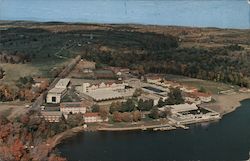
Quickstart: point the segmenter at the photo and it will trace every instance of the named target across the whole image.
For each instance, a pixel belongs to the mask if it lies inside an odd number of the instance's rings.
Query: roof
[[[71,108],[76,107],[83,107],[81,102],[70,102],[64,103],[66,102],[62,103],[61,104],[61,108],[66,108],[73,107]]]
[[[85,113],[84,116],[85,117],[98,117],[99,115],[99,113],[93,112],[89,113]]]
[[[183,112],[184,111],[195,110],[199,108],[195,105],[197,104],[192,104],[184,103],[186,104],[173,105],[169,105],[165,107],[170,107],[172,111],[177,112]]]
[[[66,90],[63,88],[52,88],[52,89],[47,92],[50,93],[54,93],[61,94]]]
[[[67,88],[68,84],[69,84],[70,80],[69,78],[64,78],[66,79],[60,79],[56,85],[54,86],[57,88]]]
[[[114,73],[110,70],[96,70],[95,73],[98,74],[112,74]]]
[[[43,111],[40,113],[44,116],[62,116],[62,112],[58,111]]]
[[[139,96],[140,99],[147,100],[149,99],[156,100],[160,99],[161,97],[157,95],[153,94],[141,94],[143,95]]]
[[[85,93],[88,95],[93,98],[93,99],[97,101],[108,100],[120,98],[124,97],[118,92],[110,90],[96,90],[96,91]]]
[[[89,101],[85,100],[86,101],[78,102],[65,102],[60,104],[61,106],[61,108],[73,108],[80,107],[78,108],[85,107],[89,107],[93,104]]]

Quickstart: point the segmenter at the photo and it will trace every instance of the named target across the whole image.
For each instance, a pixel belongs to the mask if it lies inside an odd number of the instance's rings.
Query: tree
[[[141,111],[144,109],[144,101],[141,99],[139,99],[137,109]]]
[[[154,104],[153,100],[151,98],[150,100],[146,100],[144,103],[144,109],[145,111],[149,111],[153,108]]]
[[[121,102],[112,102],[110,106],[110,108],[109,112],[112,114],[117,111],[120,111],[121,109]]]
[[[201,86],[198,91],[204,93],[206,93],[207,92],[205,88],[202,86]]]
[[[142,117],[142,113],[139,111],[137,110],[132,113],[133,117],[133,121],[138,122],[136,121],[140,121]]]
[[[5,71],[0,67],[0,78],[1,80],[4,76]]]
[[[141,111],[150,111],[153,107],[153,103],[154,105],[153,100],[147,100],[143,101],[141,98],[138,102],[138,104],[137,109]]]
[[[115,111],[113,114],[113,120],[116,122],[121,122],[122,120],[122,116],[120,112]]]
[[[25,88],[30,89],[32,85],[33,83],[34,85],[34,80],[31,76],[28,76],[24,77],[20,77],[17,81],[17,86],[20,88]]]
[[[181,91],[179,88],[175,88],[173,89],[173,93],[175,100],[175,104],[180,104],[184,103],[184,100],[182,96]]]
[[[67,122],[70,127],[75,127],[81,125],[83,122],[83,117],[81,113],[76,113],[78,114],[69,114],[68,117]]]
[[[136,89],[134,93],[133,92],[133,97],[138,97],[142,94],[142,90],[140,89]]]
[[[165,105],[165,101],[164,103],[163,98],[160,98],[158,102],[158,107],[163,107]]]
[[[158,108],[156,108],[154,107],[150,112],[149,117],[154,119],[158,119],[159,117],[159,113]]]
[[[126,112],[122,113],[122,121],[127,122],[132,122],[133,119],[131,114],[129,112]]]
[[[94,112],[99,112],[100,110],[100,106],[97,104],[95,104],[91,107],[93,113]]]
[[[172,115],[172,113],[170,109],[171,108],[165,108],[164,111],[160,112],[159,117],[164,118],[165,118]]]
[[[107,109],[101,108],[99,109],[99,113],[102,119],[105,120],[106,120],[108,116],[108,112],[109,113]]]
[[[164,102],[168,105],[180,104],[184,103],[184,100],[182,96],[181,91],[179,88],[172,88],[168,94],[168,97],[166,101]]]
[[[25,152],[24,147],[24,146],[20,140],[18,139],[17,139],[13,142],[15,143],[11,146],[11,150],[13,157],[14,155],[15,160],[21,160],[21,159]]]
[[[136,106],[135,105],[135,101],[132,99],[128,99],[127,101],[122,103],[121,109],[120,112],[130,112],[134,110]]]

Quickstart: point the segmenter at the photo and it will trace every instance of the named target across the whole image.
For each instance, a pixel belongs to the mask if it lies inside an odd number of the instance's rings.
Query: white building
[[[103,83],[97,84],[83,83],[82,88],[82,93],[89,96],[95,101],[99,102],[103,101],[107,101],[121,99],[132,96],[135,90],[135,89],[130,87],[126,88],[126,86],[129,84],[125,83],[118,84],[114,83],[105,83],[101,82]]]
[[[66,93],[67,90],[62,88],[54,88],[50,90],[47,95],[47,100],[46,98],[47,103],[60,103],[61,99]]]
[[[86,113],[88,107],[89,108],[94,104],[89,101],[85,100],[86,101],[78,102],[65,102],[60,104],[60,110],[64,115],[66,119],[67,117],[67,115],[71,113],[74,114],[78,113],[82,113],[82,114]]]
[[[63,78],[65,79],[60,79],[55,86],[55,88],[61,88],[66,89],[70,81],[70,79],[68,78]]]
[[[199,108],[195,105],[197,104],[192,104],[184,103],[186,104],[171,105],[164,106],[164,108],[170,108],[171,112],[171,113],[175,113],[188,111],[192,110],[196,110]]]
[[[116,91],[108,90],[97,90],[97,91],[85,93],[89,96],[94,100],[98,102],[103,101],[105,101],[117,99],[121,99],[123,98],[122,94]]]
[[[68,78],[64,79],[60,79],[56,85],[55,86],[55,87],[48,91],[46,102],[49,103],[60,103],[62,98],[66,93],[67,91],[67,87],[70,81],[70,79],[66,79]]]
[[[100,113],[85,113],[83,116],[85,123],[94,123],[99,122],[108,121],[108,119],[104,120],[103,120],[99,114]]]
[[[82,88],[82,92],[84,93],[93,92],[99,90],[121,90],[125,89],[125,86],[129,85],[125,83],[120,84],[112,83],[106,83],[106,84],[103,82],[99,84],[97,84],[83,83]]]
[[[62,113],[59,111],[42,111],[41,113],[43,118],[47,121],[50,122],[59,122],[62,116]]]
[[[142,95],[138,97],[138,99],[142,99],[144,101],[149,100],[153,100],[153,104],[154,106],[158,105],[159,100],[160,100],[162,97],[163,101],[167,99],[167,97],[160,96],[156,94],[152,94],[148,93],[150,94],[142,94]]]
[[[194,110],[190,110],[183,112],[174,113],[170,118],[169,116],[169,120],[175,123],[180,124],[188,124],[202,122],[213,120],[217,120],[221,118],[220,114],[219,113],[209,109],[203,108],[199,108],[201,109]]]

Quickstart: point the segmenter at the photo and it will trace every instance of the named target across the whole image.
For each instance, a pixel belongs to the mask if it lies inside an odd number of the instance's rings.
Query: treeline
[[[46,90],[49,85],[49,82],[47,81],[42,81],[39,87],[34,86],[33,88],[34,82],[34,81],[32,77],[26,76],[28,77],[21,77],[16,83],[17,86],[12,86],[4,84],[0,84],[0,102],[4,102],[17,100],[18,99],[22,101],[30,101],[30,102],[34,101],[36,97],[40,95],[44,90]]]
[[[16,51],[14,52],[0,51],[0,63],[7,63],[14,64],[23,63],[23,64],[31,61],[31,59],[30,55],[26,54],[23,54]]]
[[[6,55],[23,55],[30,55],[16,62],[30,61],[30,59],[44,62],[58,59],[52,54],[61,48],[67,46],[66,51],[74,51],[72,52],[65,52],[65,54],[73,54],[66,57],[74,56],[74,53],[81,53],[84,58],[95,61],[99,64],[106,64],[116,66],[128,67],[137,70],[142,74],[151,72],[156,73],[163,73],[176,74],[208,80],[218,81],[235,84],[246,87],[249,87],[250,67],[250,57],[243,47],[237,44],[233,44],[222,47],[187,47],[183,48],[181,42],[178,37],[147,32],[143,33],[134,31],[114,29],[108,30],[79,30],[64,32],[51,32],[47,30],[39,29],[11,28],[5,31],[0,31],[1,36],[0,45],[2,49],[10,52]],[[0,62],[16,63],[14,57],[7,59],[3,57]]]
[[[166,48],[165,50],[155,51],[132,51],[128,53],[119,52],[111,51],[113,52],[103,51],[97,51],[89,49],[88,48],[89,52],[84,52],[82,55],[84,58],[95,61],[98,63],[102,63],[114,66],[119,66],[128,67],[132,69],[138,70],[140,74],[151,73],[164,73],[182,75],[190,77],[202,79],[207,80],[217,81],[234,84],[245,87],[249,87],[249,79],[250,73],[249,62],[250,58],[243,48],[237,45],[230,45],[230,46],[212,49],[196,48]]]
[[[4,76],[5,74],[5,70],[4,72],[3,68],[0,67],[0,78],[1,80]]]

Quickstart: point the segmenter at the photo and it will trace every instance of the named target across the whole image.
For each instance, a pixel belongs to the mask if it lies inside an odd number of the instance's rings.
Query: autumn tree
[[[140,121],[142,117],[142,113],[139,111],[137,110],[132,113],[133,117],[133,121],[138,122],[136,121]]]
[[[115,111],[113,114],[113,120],[116,122],[122,122],[122,113]]]
[[[121,109],[121,102],[112,102],[110,106],[110,108],[109,112],[112,114],[117,111],[120,111]]]

